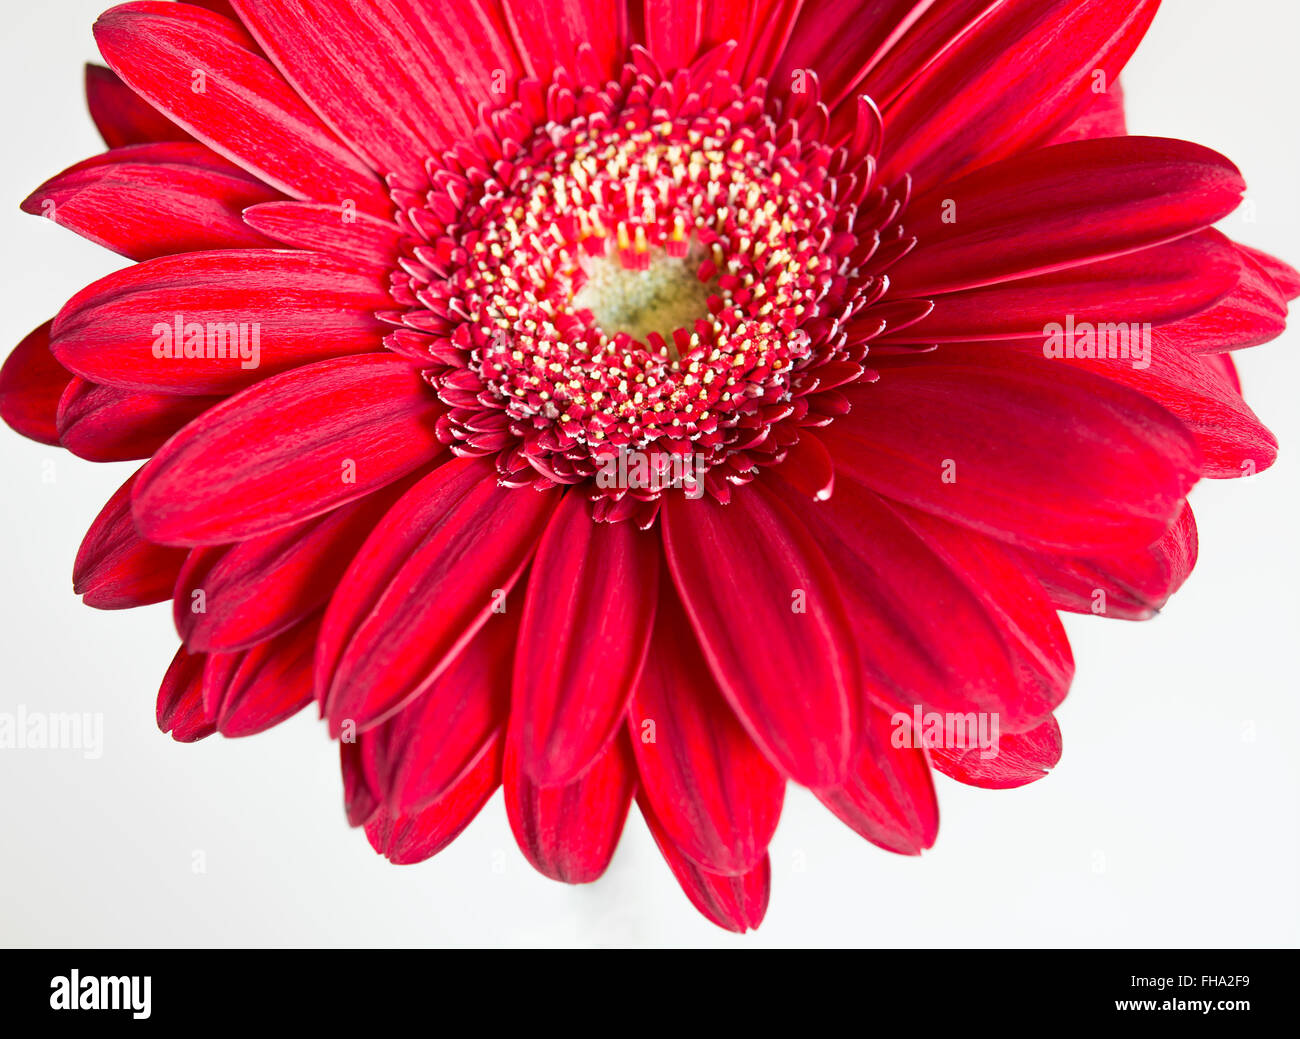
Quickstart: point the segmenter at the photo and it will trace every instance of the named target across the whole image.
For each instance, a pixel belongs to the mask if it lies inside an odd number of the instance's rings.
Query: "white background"
[[[608,875],[594,886],[563,887],[534,874],[513,845],[498,795],[452,848],[422,866],[392,867],[342,821],[336,748],[310,710],[260,737],[177,746],[154,727],[154,692],[176,645],[166,605],[119,613],[94,612],[71,595],[69,572],[83,531],[132,465],[95,465],[0,430],[0,710],[103,712],[104,756],[88,761],[72,751],[0,750],[0,943],[8,945],[767,945],[1296,946],[1300,933],[1297,887],[1300,700],[1294,675],[1297,625],[1297,476],[1300,454],[1298,331],[1238,356],[1250,402],[1283,442],[1279,464],[1256,479],[1203,485],[1193,494],[1203,542],[1199,569],[1162,617],[1145,624],[1068,617],[1079,675],[1062,710],[1066,757],[1052,777],[1021,791],[979,791],[941,779],[942,828],[936,849],[919,859],[895,857],[859,840],[802,790],[792,790],[773,847],[773,904],[759,933],[738,939],[703,921],[680,893],[635,812]],[[1300,159],[1296,121],[1300,19],[1292,0],[1168,0],[1126,78],[1132,132],[1190,138],[1227,153],[1246,173],[1257,221],[1229,220],[1224,229],[1241,240],[1300,261]],[[16,207],[48,175],[103,149],[82,103],[82,62],[97,57],[89,28],[105,0],[6,1],[0,93],[5,99],[0,204],[4,241],[0,343],[10,344],[54,313],[70,294],[125,261]]]

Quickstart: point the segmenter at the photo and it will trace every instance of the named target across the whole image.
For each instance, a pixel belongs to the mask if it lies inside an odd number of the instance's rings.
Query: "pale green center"
[[[621,331],[644,345],[650,333],[658,333],[668,346],[670,355],[677,358],[672,332],[679,327],[693,333],[696,319],[708,318],[707,299],[716,288],[698,278],[699,260],[692,256],[676,259],[660,249],[654,249],[647,269],[635,270],[623,267],[616,254],[589,259],[585,265],[587,281],[574,297],[575,308],[590,310],[601,330],[611,337]]]

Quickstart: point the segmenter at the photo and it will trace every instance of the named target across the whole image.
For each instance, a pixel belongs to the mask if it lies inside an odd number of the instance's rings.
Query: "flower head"
[[[52,178],[24,206],[140,262],[90,285],[18,346],[0,374],[0,412],[19,432],[93,460],[146,460],[96,519],[78,555],[73,584],[89,605],[113,609],[172,599],[182,644],[158,694],[158,724],[180,741],[258,733],[314,702],[340,745],[348,818],[394,863],[422,861],[449,844],[500,786],[520,849],[543,874],[575,884],[596,879],[609,863],[633,799],[686,895],[709,920],[736,931],[758,926],[768,901],[768,851],[788,780],[804,785],[863,837],[894,853],[919,854],[938,831],[931,768],[974,786],[1013,787],[1043,777],[1061,755],[1056,708],[1074,672],[1058,610],[1145,619],[1162,606],[1195,564],[1196,531],[1185,497],[1197,478],[1248,475],[1271,464],[1277,445],[1242,399],[1228,352],[1280,335],[1300,274],[1211,228],[1238,205],[1245,183],[1227,158],[1185,141],[1127,136],[1117,78],[1158,8],[1155,0],[876,0],[863,4],[673,0],[394,0],[122,4],[95,25],[108,67],[87,70],[88,104],[110,150]]]

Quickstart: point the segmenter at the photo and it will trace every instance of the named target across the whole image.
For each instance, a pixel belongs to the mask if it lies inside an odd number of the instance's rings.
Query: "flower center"
[[[718,499],[786,456],[803,426],[831,420],[815,410],[818,393],[861,376],[867,333],[854,335],[853,318],[885,288],[866,264],[880,239],[873,226],[865,239],[855,232],[860,208],[891,221],[899,210],[887,191],[871,190],[869,161],[859,172],[831,174],[852,161],[847,150],[800,138],[805,132],[795,110],[817,99],[799,98],[785,113],[761,82],[743,90],[720,72],[697,84],[680,72],[669,83],[630,65],[619,82],[573,90],[561,73],[548,92],[517,102],[490,122],[496,135],[431,167],[427,191],[394,188],[399,218],[423,242],[411,245],[394,280],[396,298],[407,305],[400,348],[431,358],[426,377],[449,408],[441,433],[462,454],[496,453],[503,483],[589,483],[601,518],[652,521],[661,495],[675,486],[603,479],[611,463],[633,453],[649,464],[622,466],[619,473],[684,471]]]
[[[708,316],[707,306],[713,283],[701,279],[699,252],[687,257],[676,257],[661,249],[654,249],[648,255],[644,270],[630,269],[604,255],[584,263],[585,282],[573,297],[573,305],[577,311],[589,311],[606,337],[624,333],[642,346],[652,341],[666,343],[672,361],[680,360],[673,337],[675,329],[694,328],[695,321]]]

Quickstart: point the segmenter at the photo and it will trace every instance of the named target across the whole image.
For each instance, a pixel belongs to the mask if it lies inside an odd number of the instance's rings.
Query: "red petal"
[[[736,933],[757,929],[766,913],[770,892],[770,860],[766,855],[749,871],[742,875],[718,875],[702,869],[685,857],[668,836],[645,800],[639,797],[638,804],[660,851],[686,896],[700,913],[717,926]]]
[[[253,248],[269,244],[268,240],[244,223],[240,212],[246,207],[278,198],[277,192],[196,142],[148,144],[114,150],[76,164],[38,187],[21,205],[25,212],[44,216],[94,242],[135,260],[204,249]]]
[[[628,43],[628,16],[624,5],[603,0],[552,0],[548,3],[510,3],[503,6],[511,36],[525,67],[532,75],[546,84],[557,68],[564,67],[572,73],[590,70],[590,76],[611,77],[625,57]],[[585,47],[591,50],[585,60],[580,53]]]
[[[160,732],[170,732],[174,740],[185,743],[194,742],[216,732],[215,724],[207,718],[203,708],[202,685],[206,657],[200,654],[190,654],[182,646],[177,652],[165,675],[159,690],[156,706],[156,717]]]
[[[842,592],[857,630],[866,692],[897,710],[910,711],[916,703],[939,712],[981,711],[998,714],[1004,729],[1019,729],[1035,723],[1064,698],[1074,672],[1064,630],[1041,588],[1021,574],[1021,564],[999,546],[963,528],[937,521],[932,529],[921,528],[853,480],[842,480],[832,500],[811,510],[809,523],[839,576]],[[1012,613],[1024,614],[1019,624],[1012,623]]]
[[[725,507],[706,497],[695,501],[669,496],[662,511],[667,559],[672,575],[716,682],[756,743],[795,780],[809,786],[829,786],[846,776],[851,751],[852,707],[857,698],[857,663],[854,637],[829,565],[802,521],[763,484],[754,482]]]
[[[188,141],[193,139],[185,131],[175,125],[127,86],[110,68],[88,63],[85,68],[85,90],[88,110],[106,145],[111,148],[165,141]]]
[[[181,396],[132,391],[95,384],[76,376],[64,392],[59,404],[57,419],[60,443],[77,456],[93,461],[105,462],[148,458],[180,428],[223,399],[210,396]]]
[[[161,546],[144,540],[137,534],[131,511],[131,498],[139,473],[131,476],[112,496],[93,522],[78,550],[73,571],[73,593],[83,596],[86,604],[99,609],[123,609],[161,601],[170,597],[178,574],[188,554],[185,550]]]
[[[22,435],[47,445],[56,446],[60,443],[56,418],[59,400],[74,377],[54,357],[49,347],[51,322],[46,322],[24,337],[0,367],[0,416],[9,426]]]
[[[333,205],[296,202],[267,202],[245,209],[243,218],[249,226],[270,237],[293,246],[353,261],[366,267],[388,272],[394,268],[401,234],[395,225],[364,213],[352,212]]]
[[[248,736],[265,731],[304,708],[312,700],[312,663],[320,619],[315,617],[245,651],[210,655],[204,672],[203,697],[207,714],[216,719],[218,731],[228,737]]]
[[[471,135],[478,125],[477,105],[491,99],[492,70],[503,65],[503,26],[491,6],[484,4],[436,5],[400,0],[383,4],[360,4],[347,0],[239,0],[237,6],[244,23],[299,95],[377,171],[423,178],[425,157],[440,154]]]
[[[931,760],[937,770],[962,783],[988,789],[1006,789],[1022,786],[1045,777],[1060,760],[1062,749],[1061,732],[1055,718],[1049,717],[1044,723],[1029,732],[1003,735],[999,739],[996,756],[986,759],[978,748],[955,750],[936,748],[931,750]]]
[[[1058,361],[1080,369],[1090,370],[1136,390],[1177,416],[1194,436],[1203,457],[1201,475],[1212,478],[1229,478],[1250,475],[1270,467],[1277,457],[1277,441],[1241,397],[1224,368],[1213,365],[1213,355],[1191,355],[1154,332],[1149,355],[1140,361],[1122,358],[1062,358]],[[979,344],[968,350],[962,348],[962,356],[993,358],[999,350],[1018,349],[1037,354],[1038,345],[1020,342],[1001,344]]]
[[[541,873],[555,880],[573,884],[592,882],[603,874],[615,850],[624,825],[635,786],[636,772],[630,753],[620,735],[609,743],[582,777],[565,786],[539,787],[519,769],[513,740],[507,745],[503,782],[507,815],[518,846],[532,865]]]
[[[1081,558],[1024,552],[1026,563],[1034,572],[1058,609],[1130,620],[1145,620],[1155,615],[1181,586],[1194,568],[1198,551],[1197,529],[1191,508],[1184,503],[1177,520],[1154,544],[1137,550],[1105,557]]]
[[[886,152],[881,165],[881,180],[887,184],[908,173],[923,190],[977,166],[1043,144],[1077,111],[1099,80],[1103,90],[1113,83],[1147,30],[1159,0],[1009,0],[959,39],[884,108]]]
[[[1107,90],[1092,94],[1086,99],[1079,115],[1053,137],[1049,143],[1055,144],[1078,140],[1126,136],[1128,132],[1124,101],[1124,94],[1121,84],[1117,81],[1110,84]]]
[[[62,364],[91,381],[131,389],[193,395],[228,393],[282,371],[329,358],[379,350],[386,327],[373,315],[376,310],[392,304],[383,280],[350,264],[312,253],[280,250],[232,250],[188,253],[151,260],[108,275],[73,296],[53,321],[52,349]]]
[[[175,591],[175,622],[185,644],[195,650],[227,652],[252,646],[285,630],[328,601],[353,557],[409,480],[403,480],[314,520],[242,542],[218,553],[209,564],[182,578]],[[192,593],[201,587],[203,611],[194,612]]]
[[[938,832],[938,808],[924,750],[918,747],[895,745],[894,738],[901,728],[891,722],[890,715],[879,709],[868,712],[864,721],[863,744],[848,780],[840,786],[814,791],[818,798],[840,819],[856,832],[879,847],[901,854],[915,855],[932,846]]]
[[[518,627],[516,614],[494,615],[430,687],[388,721],[360,736],[363,759],[372,787],[381,793],[390,814],[409,813],[437,800],[472,770],[483,756],[492,752],[498,732],[504,727],[509,709],[510,684]]]
[[[1104,378],[1044,359],[1008,350],[998,363],[964,365],[946,354],[941,362],[887,370],[879,383],[848,393],[855,410],[822,433],[841,471],[883,495],[1014,543],[1078,552],[1125,550],[1151,543],[1168,529],[1201,468],[1199,453],[1185,426],[1143,395]]]
[[[497,740],[491,752],[483,755],[472,769],[437,801],[413,813],[393,816],[381,810],[366,825],[366,834],[373,848],[397,864],[411,864],[426,860],[445,848],[470,824],[501,783],[501,741]]]
[[[1228,351],[1263,344],[1277,338],[1285,330],[1288,311],[1286,294],[1260,264],[1238,247],[1238,277],[1230,292],[1212,307],[1183,320],[1163,326],[1153,332],[1153,340],[1159,346],[1199,353]]]
[[[405,360],[389,355],[373,354],[327,361],[269,378],[211,409],[172,438],[142,470],[133,508],[142,534],[159,542],[191,545],[224,543],[249,538],[306,520],[384,487],[434,458],[441,449],[432,428],[441,406]]]
[[[1266,274],[1271,278],[1286,300],[1293,300],[1300,296],[1300,272],[1290,265],[1272,255],[1251,247],[1236,243],[1238,248],[1263,269]]]
[[[441,466],[414,487],[390,510],[356,557],[330,603],[323,628],[317,678],[333,734],[350,720],[361,730],[380,723],[429,686],[505,600],[529,559],[558,495],[498,487],[492,463],[481,459],[455,459]]]
[[[938,187],[908,206],[906,228],[921,244],[890,269],[891,291],[907,296],[951,292],[1054,271],[1139,250],[1207,227],[1237,208],[1246,185],[1237,168],[1224,157],[1197,144],[1160,138],[1122,137],[1068,143],[1005,159]]]
[[[520,769],[541,786],[561,786],[573,780],[591,763],[619,725],[646,657],[656,605],[660,558],[658,540],[629,523],[595,523],[587,497],[577,491],[564,494],[536,548],[525,597],[513,678],[511,730]]]
[[[265,59],[253,52],[245,32],[230,20],[185,4],[124,4],[102,15],[95,25],[95,38],[107,62],[128,85],[185,130],[237,164],[293,197],[340,203],[349,198],[363,209],[385,214],[390,208],[382,183],[322,123]]]
[[[362,826],[373,822],[384,825],[384,816],[377,796],[368,785],[364,772],[360,747],[356,741],[341,740],[339,744],[340,752],[340,763],[343,782],[345,815],[350,826]]]
[[[941,343],[954,341],[1023,338],[1044,339],[1046,326],[1072,318],[1077,322],[1163,325],[1199,314],[1224,298],[1237,282],[1242,260],[1230,242],[1215,230],[1205,230],[1178,240],[1116,258],[1094,262],[1051,273],[935,297],[933,312],[907,328],[882,335],[880,343]]]
[[[710,677],[692,630],[671,586],[662,588],[651,649],[629,712],[630,735],[643,793],[675,846],[695,864],[711,872],[732,875],[748,873],[762,862],[780,816],[785,782],[748,737]]]

